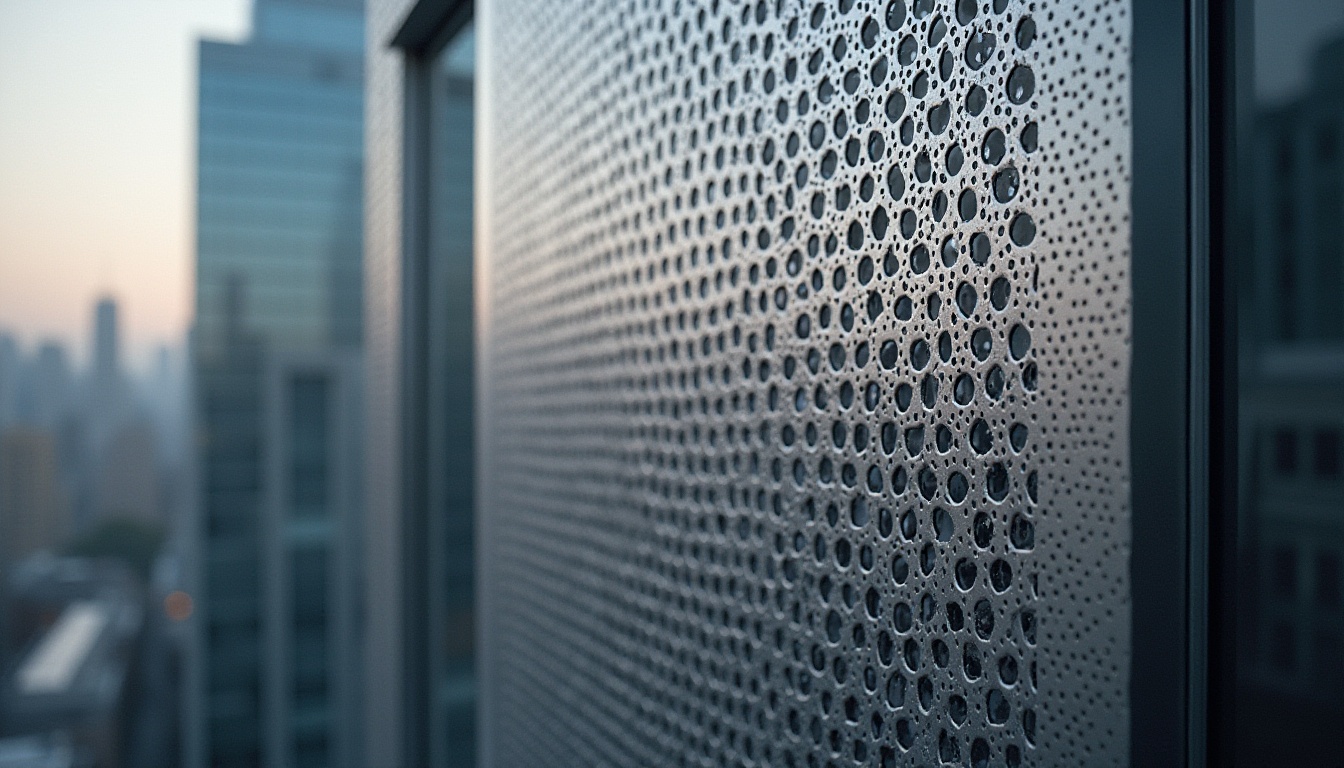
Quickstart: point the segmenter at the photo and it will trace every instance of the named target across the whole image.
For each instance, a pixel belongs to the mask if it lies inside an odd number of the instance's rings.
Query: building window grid
[[[1341,434],[1339,429],[1335,427],[1324,427],[1316,430],[1313,435],[1313,471],[1316,476],[1323,479],[1337,479],[1341,473]]]
[[[1295,431],[1288,427],[1280,427],[1274,431],[1272,439],[1274,468],[1279,475],[1291,475],[1296,473],[1298,465],[1297,437]]]
[[[1315,592],[1315,601],[1318,608],[1330,611],[1338,611],[1342,605],[1341,563],[1339,553],[1331,551],[1322,551],[1317,554],[1316,565]]]

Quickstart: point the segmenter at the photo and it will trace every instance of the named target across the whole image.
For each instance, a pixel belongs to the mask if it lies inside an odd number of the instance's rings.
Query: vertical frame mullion
[[[1132,766],[1186,766],[1190,757],[1190,641],[1191,617],[1190,524],[1191,304],[1190,169],[1191,151],[1190,4],[1160,0],[1132,0],[1132,137],[1133,145],[1131,273],[1132,284],[1131,455],[1131,588],[1132,610],[1130,704]]]

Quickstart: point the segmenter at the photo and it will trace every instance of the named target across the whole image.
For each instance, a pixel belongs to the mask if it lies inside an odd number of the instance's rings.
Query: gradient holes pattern
[[[495,644],[486,671],[488,729],[498,765],[999,765],[1124,763],[1127,495],[1124,471],[1127,157],[1123,63],[1128,21],[1123,3],[895,0],[878,2],[500,2],[490,16],[489,214],[486,362],[487,526],[484,599]]]

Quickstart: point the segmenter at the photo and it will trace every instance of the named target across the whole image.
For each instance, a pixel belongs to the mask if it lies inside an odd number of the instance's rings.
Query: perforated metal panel
[[[486,753],[494,765],[1110,765],[1127,760],[1128,594],[1127,380],[1128,376],[1128,4],[1120,1],[610,2],[495,0],[481,13],[481,357],[483,685]]]

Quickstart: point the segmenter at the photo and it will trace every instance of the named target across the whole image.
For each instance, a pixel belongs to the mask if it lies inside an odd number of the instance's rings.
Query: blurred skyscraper
[[[184,401],[185,375],[181,351],[162,345],[156,351],[147,389],[156,396],[144,405],[157,425],[162,439],[158,446],[161,461],[171,467],[180,466],[183,460],[185,428],[186,405]]]
[[[19,381],[21,369],[21,358],[17,343],[13,336],[0,332],[0,430],[12,423],[18,418],[19,398]]]
[[[71,475],[74,479],[76,496],[74,513],[76,529],[82,529],[102,519],[117,515],[121,511],[109,509],[104,502],[104,477],[121,472],[122,468],[108,463],[115,457],[109,455],[114,436],[136,418],[129,385],[122,363],[118,304],[114,298],[105,295],[96,302],[93,315],[91,360],[87,378],[83,383],[83,395],[77,433],[70,437],[80,443],[70,452]],[[135,469],[127,468],[133,474],[143,474]]]
[[[196,486],[189,579],[196,601],[186,695],[185,764],[192,766],[355,766],[359,747],[356,542],[350,532],[357,523],[359,361],[361,336],[363,7],[359,0],[256,0],[252,39],[242,45],[205,41],[200,44],[196,296],[193,350]]]
[[[65,347],[57,342],[45,342],[38,348],[34,363],[33,380],[32,421],[42,428],[55,431],[63,427],[72,404],[72,375]]]
[[[96,455],[124,415],[128,405],[121,362],[118,313],[118,305],[112,297],[102,297],[95,306],[92,360],[88,384],[89,389],[87,404],[93,450]]]
[[[98,379],[111,379],[120,375],[120,368],[118,325],[118,309],[115,300],[109,297],[104,297],[97,302],[95,310],[95,323],[93,375]]]

